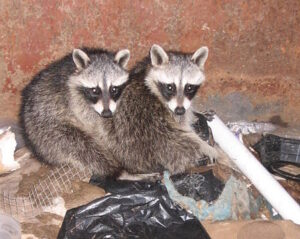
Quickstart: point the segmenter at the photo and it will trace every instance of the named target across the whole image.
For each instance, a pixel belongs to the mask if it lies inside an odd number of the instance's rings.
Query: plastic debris
[[[254,133],[261,133],[275,131],[273,130],[277,129],[277,126],[271,123],[261,122],[253,122],[241,121],[237,121],[235,122],[230,122],[226,124],[229,129],[233,132],[237,134],[238,133],[245,134],[243,135]]]
[[[217,199],[222,192],[224,187],[224,183],[214,176],[212,170],[211,170],[201,173],[186,174],[174,175],[170,177],[176,189],[181,195],[190,197],[196,200],[196,201],[200,200],[204,200],[207,202],[211,202]]]
[[[0,214],[0,238],[3,239],[20,239],[21,237],[21,227],[19,222],[9,215],[4,214]]]
[[[66,213],[65,202],[63,198],[62,197],[58,197],[53,199],[53,203],[50,205],[43,208],[43,212],[47,212],[62,216],[63,217],[64,217]]]
[[[209,170],[201,173],[185,174],[179,174],[171,176],[171,179],[177,191],[183,195],[190,197],[196,200],[203,200],[209,203],[217,199],[222,192],[224,187],[224,183],[214,176],[212,170]],[[156,182],[142,181],[116,180],[110,177],[104,178],[100,178],[94,175],[89,182],[102,188],[107,192],[118,194],[128,193],[133,192],[138,192],[142,190],[147,190],[152,188],[161,183],[160,181]]]
[[[256,144],[253,147],[259,154],[263,164],[264,164],[268,166],[268,164],[274,161],[281,161],[299,163],[300,165],[300,140],[297,139],[285,138],[278,136],[270,134],[267,134]]]
[[[4,118],[0,118],[0,129],[5,129],[10,128],[10,131],[14,133],[15,135],[16,143],[17,141],[16,150],[17,150],[25,146],[25,143],[23,137],[23,133],[22,135],[23,130],[16,120],[12,119]]]
[[[219,117],[215,115],[213,120],[208,123],[212,130],[213,135],[216,142],[219,146],[231,159],[238,167],[241,171],[251,182],[256,188],[268,201],[278,212],[284,219],[292,220],[292,221],[300,225],[300,208],[298,204],[291,196],[261,164],[257,159],[235,136],[222,121]],[[281,203],[285,200],[286,204]]]
[[[300,163],[289,162],[283,161],[274,161],[268,165],[268,168],[271,173],[278,175],[286,179],[294,180],[295,181],[300,182]]]
[[[300,140],[296,139],[282,137],[270,134],[266,135],[257,143],[253,147],[259,155],[262,162],[267,169],[272,173],[280,176],[284,178],[296,181],[300,181]]]
[[[94,201],[84,206],[67,211],[62,227],[58,239],[67,238],[90,238],[205,238],[209,238],[202,226],[198,222],[205,219],[209,219],[214,221],[225,220],[252,219],[261,217],[260,209],[266,202],[261,195],[254,197],[246,182],[239,180],[232,176],[228,180],[225,185],[215,177],[211,170],[204,173],[200,173],[184,175],[175,175],[171,177],[168,172],[164,172],[163,182],[156,182],[116,180],[112,178],[102,178],[92,177],[90,183],[97,185],[110,193],[110,195]]]
[[[164,174],[164,182],[170,196],[172,200],[181,205],[185,208],[190,211],[200,220],[209,219],[214,221],[231,219],[235,220],[240,219],[247,219],[259,217],[258,215],[258,211],[261,206],[262,202],[262,197],[258,196],[256,200],[247,189],[246,183],[239,180],[232,176],[229,179],[226,183],[224,188],[221,194],[215,202],[209,204],[206,200],[201,200],[197,201],[192,198],[185,196],[181,195],[176,189],[170,177],[169,173],[165,171]]]
[[[157,238],[174,239],[178,238],[201,239],[206,239],[210,238],[206,231],[196,217],[182,208],[171,200],[161,183],[156,183],[120,181],[110,184],[110,180],[101,183],[106,190],[109,190],[112,194],[94,201],[86,205],[67,211],[66,215],[57,239],[70,238],[74,239],[78,238],[144,238],[154,239]]]
[[[0,174],[2,173],[6,173],[17,169],[20,168],[20,164],[14,160],[14,153],[16,146],[15,134],[9,130],[11,129],[9,128],[5,129],[0,129]]]

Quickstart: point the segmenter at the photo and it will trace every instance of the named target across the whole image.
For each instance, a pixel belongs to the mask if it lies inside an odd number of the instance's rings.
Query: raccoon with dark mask
[[[104,127],[105,122],[111,121],[113,115],[118,107],[119,99],[128,81],[128,73],[125,68],[130,58],[129,49],[121,50],[116,53],[100,49],[83,48],[82,50],[76,48],[72,53],[53,63],[37,74],[22,92],[22,103],[20,113],[20,122],[23,129],[26,143],[38,159],[47,163],[59,165],[65,163],[78,167],[90,167],[94,173],[105,175],[111,175],[119,170],[119,166],[112,153],[108,151],[106,136],[107,132]]]
[[[194,166],[198,166],[199,160],[205,156],[213,159],[218,157],[218,151],[199,138],[192,128],[192,123],[193,115],[192,106],[193,100],[201,84],[205,80],[204,69],[204,65],[208,55],[208,47],[200,47],[194,54],[190,54],[171,51],[167,52],[157,45],[153,45],[148,56],[131,70],[129,78],[131,82],[124,91],[119,104],[119,109],[113,117],[113,129],[114,135],[110,141],[115,143],[112,148],[120,161],[120,165],[130,173],[143,173],[160,172],[165,169],[169,170],[172,174],[181,173]]]

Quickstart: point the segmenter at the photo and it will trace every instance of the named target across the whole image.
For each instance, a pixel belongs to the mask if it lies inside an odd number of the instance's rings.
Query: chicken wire
[[[68,165],[63,165],[50,171],[50,172],[45,179],[40,180],[31,187],[28,194],[24,196],[16,196],[6,191],[0,192],[0,212],[7,214],[12,216],[18,220],[21,220],[33,218],[43,212],[44,208],[53,205],[53,200],[58,197],[72,189],[72,181],[84,181],[89,180],[92,174],[89,168],[80,169],[76,169]]]

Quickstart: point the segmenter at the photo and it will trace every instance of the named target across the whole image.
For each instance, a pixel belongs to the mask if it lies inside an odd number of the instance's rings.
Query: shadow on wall
[[[247,119],[251,120],[255,120],[260,119],[266,121],[270,120],[274,116],[280,115],[280,113],[284,108],[284,99],[282,102],[278,99],[272,102],[273,101],[259,103],[255,105],[251,102],[254,101],[250,99],[249,96],[243,94],[239,92],[235,92],[224,96],[219,94],[209,96],[203,104],[199,99],[198,104],[200,111],[202,103],[204,110],[214,109],[219,115],[222,115],[222,119],[226,122],[238,121]]]

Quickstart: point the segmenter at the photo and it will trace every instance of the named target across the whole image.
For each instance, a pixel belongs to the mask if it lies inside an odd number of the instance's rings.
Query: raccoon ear
[[[90,59],[87,54],[83,51],[79,49],[74,49],[72,54],[73,60],[78,70],[81,70],[85,68],[89,65],[90,61]]]
[[[127,65],[130,58],[130,51],[128,49],[124,49],[119,51],[118,51],[115,56],[115,62],[119,64],[122,68],[125,68]]]
[[[151,48],[150,50],[150,54],[151,62],[153,66],[159,66],[165,64],[167,64],[169,62],[169,58],[167,54],[163,49],[163,48],[158,45],[154,44]]]
[[[199,48],[193,55],[191,59],[203,72],[204,69],[204,65],[207,59],[208,55],[208,47],[204,46],[204,47]]]

